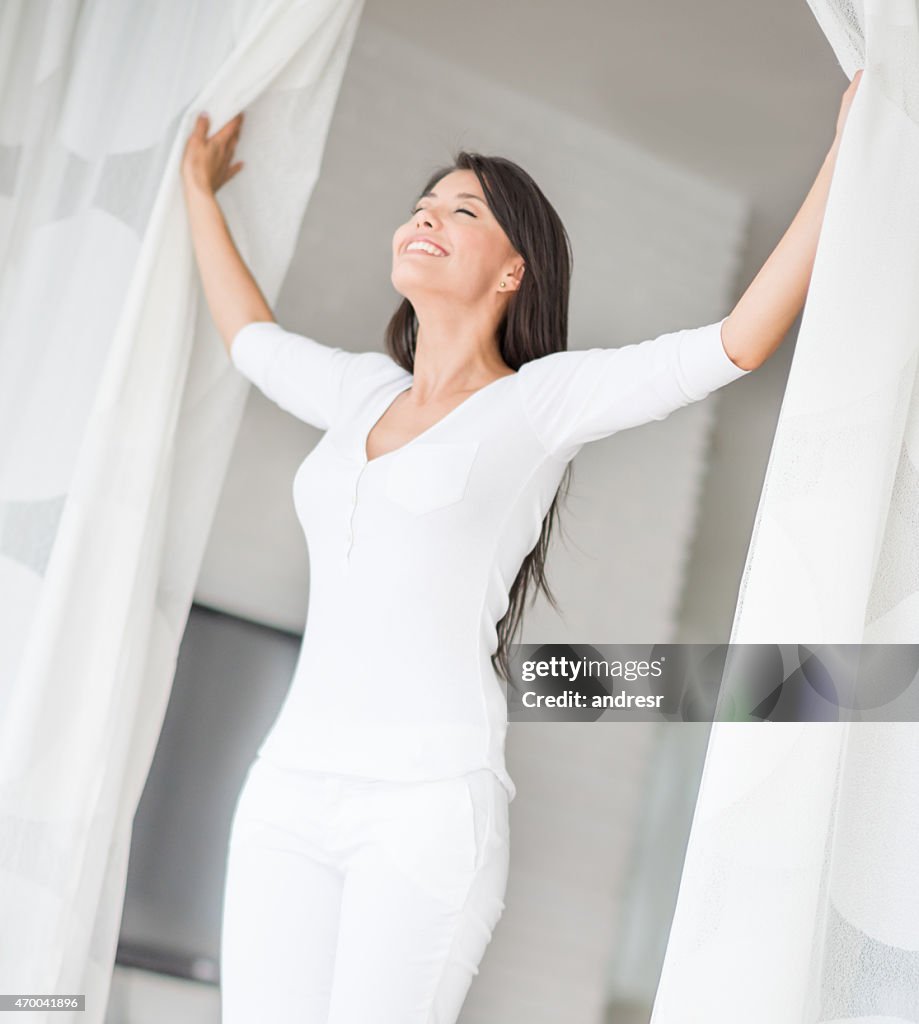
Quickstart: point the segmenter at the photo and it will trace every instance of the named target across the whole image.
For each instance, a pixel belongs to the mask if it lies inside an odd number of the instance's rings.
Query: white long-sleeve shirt
[[[625,346],[556,352],[536,359],[481,388],[408,443],[368,462],[365,443],[370,429],[414,378],[383,352],[351,353],[263,321],[244,325],[231,342],[232,363],[279,407],[326,432],[295,473],[292,496],[308,545],[311,575],[306,627],[291,687],[259,753],[296,768],[399,781],[445,778],[485,767],[495,772],[513,800],[516,787],[505,769],[506,688],[490,661],[497,646],[497,624],[508,608],[508,595],[524,557],[534,546],[566,465],[583,444],[667,415],[749,372],[732,363],[721,342],[720,322]]]

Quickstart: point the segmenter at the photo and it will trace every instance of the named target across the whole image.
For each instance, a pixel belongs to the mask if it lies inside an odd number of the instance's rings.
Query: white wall
[[[353,350],[381,349],[383,327],[399,300],[389,281],[391,236],[425,178],[459,146],[510,156],[529,170],[557,208],[571,235],[574,252],[570,347],[614,346],[718,319],[726,313],[748,214],[743,200],[522,94],[442,62],[365,20],[360,27],[328,142],[324,164],[276,313],[286,327]],[[651,744],[651,726],[512,725],[507,760],[519,791],[511,810],[512,865],[506,910],[464,1010],[463,1022],[598,1022],[602,1014],[607,969]],[[570,544],[553,546],[549,575],[565,612],[563,621],[542,601],[528,616],[524,640],[593,642],[663,642],[672,639],[686,556],[694,530],[712,418],[719,395],[667,419],[587,446],[576,461],[572,498],[562,516]],[[295,469],[320,434],[279,411],[253,390],[195,594],[198,602],[284,628],[302,629],[308,598],[309,564],[289,493]]]

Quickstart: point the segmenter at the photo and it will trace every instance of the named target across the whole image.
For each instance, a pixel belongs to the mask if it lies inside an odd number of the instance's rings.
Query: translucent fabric
[[[33,1012],[31,1020],[102,1022],[120,925],[132,819],[151,764],[203,550],[249,387],[232,367],[200,295],[179,171],[184,145],[198,111],[207,110],[214,131],[243,108],[247,124],[237,153],[247,169],[219,193],[234,238],[270,302],[278,294],[319,168],[328,126],[361,10],[361,0],[208,0],[126,4],[113,0],[6,0],[0,17],[0,604],[0,993],[86,993],[85,1013]]]
[[[916,385],[919,338],[919,29],[915,0],[866,0],[865,4],[808,0],[848,77],[865,67],[847,119],[831,186],[814,271],[750,545],[731,637],[733,643],[916,643],[919,639],[919,406]],[[722,723],[713,724],[672,927],[652,1018],[654,1024],[775,1024],[919,1022],[919,724],[906,722]]]

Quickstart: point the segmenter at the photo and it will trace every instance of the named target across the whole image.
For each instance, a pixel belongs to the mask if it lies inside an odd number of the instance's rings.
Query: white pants
[[[507,792],[493,773],[485,768],[459,777],[423,782],[395,782],[291,770],[258,756],[251,765],[237,801],[229,843],[221,936],[221,1024],[251,1024],[260,1020],[291,1024],[454,1024],[502,910],[510,860]]]

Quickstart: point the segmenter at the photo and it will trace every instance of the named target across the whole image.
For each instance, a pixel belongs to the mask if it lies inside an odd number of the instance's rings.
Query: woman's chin
[[[415,299],[427,296],[442,295],[450,289],[445,289],[443,281],[437,281],[434,276],[427,273],[422,269],[406,271],[404,267],[393,271],[391,275],[391,283],[396,291],[411,302]]]

